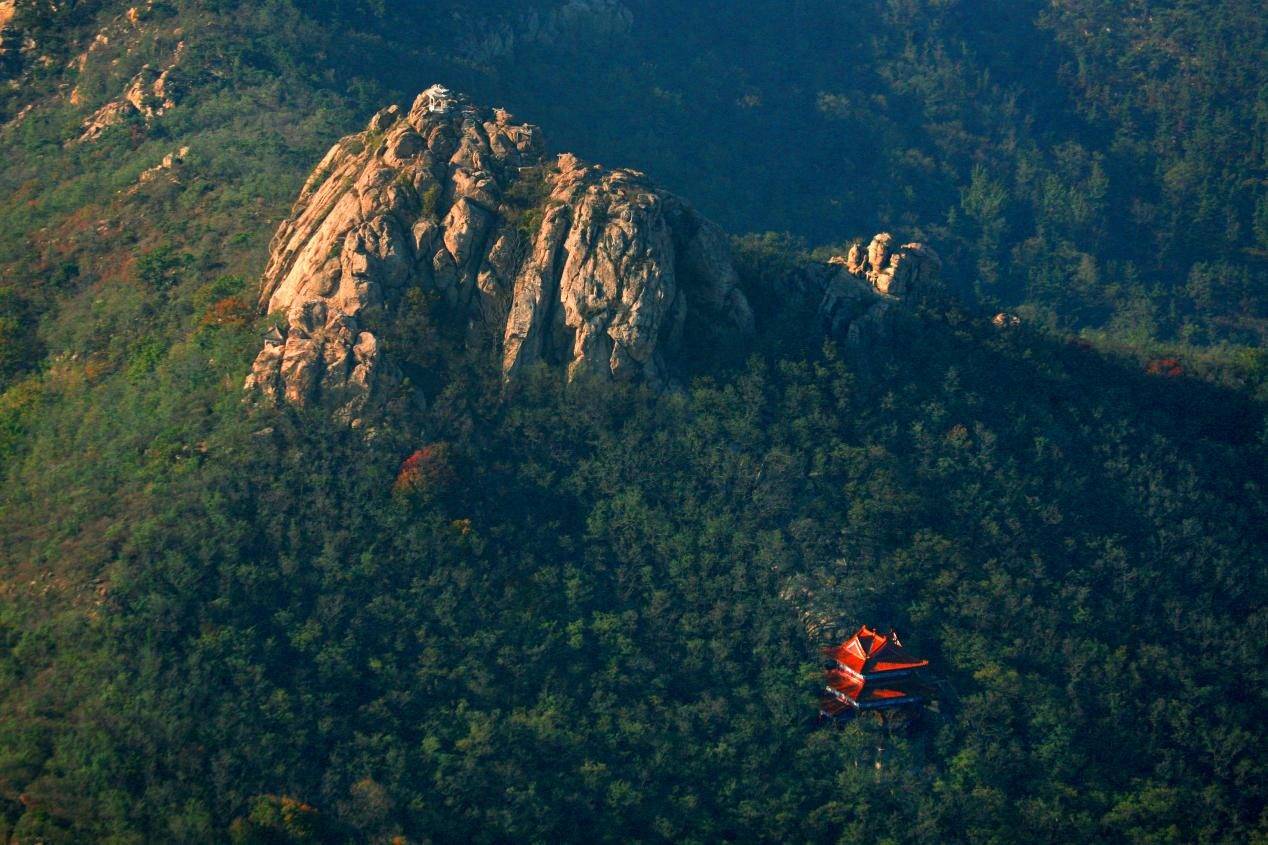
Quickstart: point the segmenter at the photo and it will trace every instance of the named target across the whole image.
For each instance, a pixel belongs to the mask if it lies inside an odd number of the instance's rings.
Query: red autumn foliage
[[[202,317],[202,325],[231,326],[239,326],[248,324],[254,317],[253,310],[246,301],[238,297],[229,297],[215,302]]]
[[[450,448],[447,443],[440,442],[427,445],[411,454],[401,465],[392,489],[397,493],[416,492],[429,492],[442,490],[455,480],[455,474],[451,462]]]
[[[1150,361],[1146,366],[1146,373],[1150,375],[1166,378],[1177,378],[1183,376],[1185,371],[1179,361],[1174,358],[1163,358]]]

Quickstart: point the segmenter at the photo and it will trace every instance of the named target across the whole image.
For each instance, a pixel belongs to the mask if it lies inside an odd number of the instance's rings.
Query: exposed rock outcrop
[[[20,90],[31,80],[33,72],[49,70],[56,62],[54,56],[63,44],[62,37],[68,35],[72,19],[81,0],[0,0],[0,81],[12,90]]]
[[[139,176],[138,181],[130,190],[135,191],[140,185],[153,181],[164,174],[173,174],[183,166],[190,153],[190,148],[186,146],[164,156],[160,163],[144,170]]]
[[[894,249],[892,234],[880,233],[873,238],[866,248],[860,243],[853,244],[845,256],[835,256],[829,262],[830,274],[824,281],[820,316],[829,334],[844,336],[851,346],[874,344],[888,335],[888,314],[895,300],[908,297],[923,298],[938,289],[941,261],[934,249],[919,243],[909,243]]]
[[[78,141],[82,143],[98,139],[107,129],[135,118],[141,120],[148,126],[151,122],[176,106],[186,87],[178,67],[184,48],[184,43],[178,44],[168,64],[160,69],[147,64],[132,78],[120,97],[105,104],[84,122]],[[71,92],[72,103],[78,100],[78,88]]]
[[[941,270],[941,260],[933,249],[921,243],[909,243],[895,248],[893,235],[881,232],[875,236],[865,249],[860,242],[853,244],[846,256],[833,258],[830,263],[841,267],[853,277],[865,280],[878,293],[896,297],[925,293],[936,286]]]
[[[319,399],[353,421],[374,393],[390,387],[399,378],[393,363],[379,349],[379,328],[408,289],[416,286],[443,300],[454,319],[464,320],[469,343],[496,343],[507,379],[536,362],[566,366],[570,377],[583,372],[609,378],[665,382],[685,330],[705,322],[746,333],[752,329],[752,313],[739,287],[725,235],[680,199],[653,186],[641,172],[590,165],[570,155],[547,157],[539,128],[514,122],[504,110],[483,110],[439,85],[421,94],[407,114],[394,106],[376,114],[365,131],[336,143],[304,187],[292,214],[275,235],[259,301],[264,311],[285,313],[285,326],[267,339],[245,386],[265,397],[304,406]]]

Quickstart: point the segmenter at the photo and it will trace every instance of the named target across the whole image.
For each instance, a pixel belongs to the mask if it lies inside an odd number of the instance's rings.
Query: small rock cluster
[[[147,125],[176,106],[186,87],[178,68],[184,46],[183,41],[177,47],[168,65],[161,70],[147,64],[132,78],[120,97],[105,104],[84,121],[78,143],[90,142],[98,138],[108,129],[138,117]],[[72,91],[71,102],[77,101],[76,91]]]
[[[150,182],[165,172],[171,172],[182,166],[190,154],[190,149],[187,145],[174,152],[166,154],[159,164],[148,168],[139,175],[139,183]]]
[[[931,288],[937,280],[941,269],[941,260],[933,249],[921,243],[910,243],[894,248],[894,237],[888,233],[876,234],[865,250],[860,243],[853,244],[846,256],[833,258],[830,263],[843,267],[850,275],[867,281],[878,293],[896,297]]]
[[[831,258],[828,265],[834,272],[824,281],[820,315],[825,331],[831,335],[844,336],[852,347],[877,344],[889,335],[889,313],[893,303],[900,298],[925,295],[937,288],[941,269],[941,261],[934,249],[919,243],[909,243],[894,249],[892,234],[881,233],[874,236],[865,249],[860,242],[853,244],[846,255]]]

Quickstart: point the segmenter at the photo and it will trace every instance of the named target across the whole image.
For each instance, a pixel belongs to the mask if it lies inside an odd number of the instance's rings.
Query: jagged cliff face
[[[539,128],[514,122],[505,111],[480,109],[438,85],[421,94],[407,114],[392,106],[375,116],[366,130],[335,145],[306,184],[292,213],[273,241],[260,301],[263,310],[285,314],[284,326],[267,338],[246,385],[268,399],[300,405],[328,401],[353,420],[373,395],[398,380],[395,366],[381,354],[377,327],[412,286],[444,299],[450,313],[466,321],[470,343],[491,337],[508,379],[538,361],[567,367],[568,373],[663,383],[686,328],[695,319],[719,323],[740,333],[752,330],[752,316],[738,282],[724,234],[677,197],[656,188],[639,172],[588,165],[570,155],[547,158]]]

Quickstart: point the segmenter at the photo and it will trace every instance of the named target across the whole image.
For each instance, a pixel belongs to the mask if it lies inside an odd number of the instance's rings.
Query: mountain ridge
[[[437,83],[419,95],[407,113],[394,105],[377,112],[363,131],[336,142],[307,180],[289,218],[276,230],[259,295],[260,308],[283,321],[268,334],[244,387],[266,399],[301,406],[320,401],[337,406],[338,416],[361,425],[358,415],[375,394],[391,392],[403,382],[399,366],[380,351],[382,328],[411,292],[430,299],[458,326],[467,346],[491,347],[507,380],[537,363],[562,365],[571,379],[581,374],[667,385],[685,333],[748,336],[754,331],[754,314],[741,288],[726,234],[679,197],[656,187],[640,171],[589,164],[568,153],[548,157],[539,127],[518,123],[503,109],[484,109]],[[820,312],[830,331],[862,337],[852,320],[875,307],[871,322],[879,322],[885,300],[934,288],[941,264],[935,251],[919,243],[894,246],[890,234],[881,234],[865,250],[858,244],[819,275]]]

